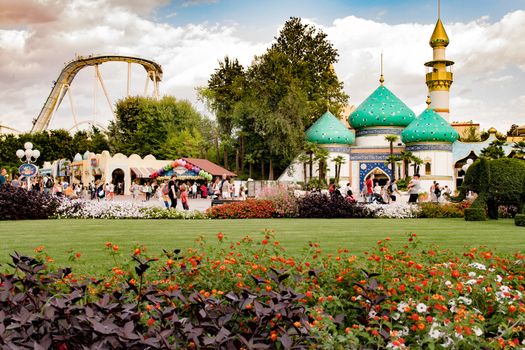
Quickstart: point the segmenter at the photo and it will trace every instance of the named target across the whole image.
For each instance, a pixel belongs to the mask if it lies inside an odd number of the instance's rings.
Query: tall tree
[[[395,176],[396,172],[395,169],[396,159],[393,154],[393,144],[398,140],[398,136],[396,135],[388,135],[384,137],[386,141],[389,142],[389,149],[390,153],[388,158],[390,162],[392,174],[392,181],[395,181]]]
[[[234,117],[235,106],[242,98],[244,94],[244,86],[245,74],[243,66],[239,63],[237,59],[230,59],[227,55],[223,61],[219,62],[219,66],[211,76],[206,87],[199,89],[199,95],[207,104],[210,110],[215,113],[221,133],[221,139],[225,142],[223,147],[224,153],[224,166],[228,168],[228,152],[230,148],[231,142],[226,143],[233,136],[232,132],[236,124]]]
[[[290,63],[291,74],[299,80],[299,88],[305,93],[308,104],[308,111],[304,122],[306,129],[320,116],[325,112],[328,105],[333,114],[337,115],[345,107],[348,97],[343,91],[343,84],[338,79],[333,68],[338,59],[337,49],[327,39],[327,35],[310,24],[304,24],[298,17],[291,17],[284,25],[271,49],[282,53],[286,56]]]
[[[344,157],[339,155],[331,160],[335,163],[335,184],[338,185],[340,178],[341,168],[343,163],[344,164],[345,163],[345,159]]]
[[[400,159],[402,160],[403,164],[404,175],[405,179],[408,177],[408,173],[409,163],[412,161],[413,153],[409,151],[401,151],[401,154]]]
[[[525,141],[518,141],[520,142],[515,142],[513,146],[512,146],[514,153],[514,158],[525,159]]]

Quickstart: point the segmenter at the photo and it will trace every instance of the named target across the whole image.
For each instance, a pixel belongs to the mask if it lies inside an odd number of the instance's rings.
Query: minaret
[[[433,50],[433,60],[424,64],[427,68],[426,81],[428,87],[431,103],[430,108],[442,116],[449,123],[449,92],[453,79],[452,66],[455,62],[445,59],[445,50],[450,41],[440,18],[439,3],[438,4],[438,19],[431,37],[429,43]]]

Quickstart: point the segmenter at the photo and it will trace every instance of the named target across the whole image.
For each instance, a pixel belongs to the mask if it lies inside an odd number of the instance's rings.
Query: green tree
[[[405,179],[408,177],[408,173],[409,163],[412,161],[413,153],[409,151],[401,151],[400,159],[403,163],[403,167]]]
[[[312,25],[302,23],[301,18],[291,17],[284,25],[271,49],[284,54],[290,63],[289,67],[291,75],[299,81],[298,86],[305,94],[308,102],[307,111],[304,122],[306,129],[315,122],[317,118],[323,114],[328,106],[334,115],[338,115],[346,105],[348,97],[343,91],[343,84],[339,80],[333,68],[338,59],[337,49],[327,39],[327,35]]]
[[[144,156],[151,154],[160,159],[165,159],[177,152],[168,146],[180,145],[175,134],[180,133],[188,138],[184,141],[192,144],[195,137],[199,137],[199,142],[204,142],[201,131],[208,127],[203,117],[186,101],[177,101],[174,97],[166,96],[159,101],[151,98],[139,97],[129,97],[117,102],[116,109],[116,121],[110,123],[108,130],[110,152],[115,153],[119,152],[128,155],[135,153]],[[200,143],[193,146],[199,149],[207,147]],[[171,138],[170,142],[166,143],[169,137]],[[198,134],[194,129],[199,131]]]
[[[465,142],[477,142],[481,141],[481,140],[480,136],[476,127],[472,126],[469,127],[465,129],[460,137],[460,141]]]
[[[303,121],[307,113],[307,103],[305,95],[298,86],[297,80],[292,76],[289,61],[283,53],[274,50],[270,50],[265,54],[256,58],[248,73],[248,82],[250,89],[243,103],[243,109],[247,110],[252,119],[253,132],[261,139],[268,158],[268,180],[274,180],[274,166],[277,161],[282,168],[286,167],[299,152],[303,143],[304,131]]]
[[[501,140],[494,140],[485,148],[481,150],[481,155],[489,159],[496,159],[504,157],[505,155],[504,151],[502,146],[506,143],[505,142]]]
[[[411,159],[411,161],[413,164],[414,170],[414,174],[420,173],[419,172],[419,167],[422,163],[423,165],[423,160],[420,158],[414,155],[413,155]]]
[[[392,181],[395,181],[395,176],[396,172],[395,171],[395,167],[396,161],[393,154],[393,143],[397,141],[399,137],[396,135],[388,135],[384,137],[386,141],[389,142],[389,149],[390,153],[388,159],[389,162],[391,166],[392,176]]]
[[[506,135],[509,136],[518,136],[518,130],[519,126],[516,124],[512,124],[510,128],[507,132]]]
[[[515,142],[513,146],[512,147],[514,151],[514,158],[524,159],[525,157],[525,141],[518,141],[520,142]]]
[[[322,188],[326,183],[326,179],[327,161],[329,154],[329,153],[326,149],[319,147],[316,152],[315,155],[315,160],[318,164],[318,174],[319,184]]]
[[[228,169],[228,157],[231,141],[227,143],[232,137],[232,132],[237,123],[234,119],[235,115],[235,106],[241,100],[244,95],[245,74],[243,66],[239,63],[237,59],[230,59],[227,55],[223,61],[219,62],[219,66],[211,76],[206,87],[198,89],[199,95],[207,104],[209,109],[215,113],[221,134],[221,139],[226,143],[223,146],[223,164]]]
[[[342,165],[346,162],[344,157],[339,155],[331,160],[335,163],[335,184],[337,185],[339,182],[341,169]]]

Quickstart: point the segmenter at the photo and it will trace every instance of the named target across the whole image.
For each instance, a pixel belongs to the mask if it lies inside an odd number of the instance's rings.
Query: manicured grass
[[[426,246],[434,244],[456,251],[464,251],[466,247],[486,246],[501,253],[511,253],[525,250],[525,228],[516,226],[511,219],[481,222],[466,222],[462,219],[271,219],[263,220],[64,220],[0,222],[0,262],[4,263],[9,261],[9,254],[16,250],[25,254],[34,254],[34,249],[41,245],[45,246],[45,250],[60,266],[71,265],[78,272],[100,272],[114,265],[114,261],[109,256],[105,247],[106,242],[120,245],[120,250],[127,253],[137,243],[145,245],[152,254],[160,254],[163,249],[186,248],[192,246],[195,239],[201,234],[215,244],[218,231],[222,232],[228,239],[237,240],[247,235],[261,240],[261,232],[265,229],[275,230],[278,241],[292,254],[298,254],[307,246],[309,241],[319,242],[324,251],[335,251],[339,248],[347,248],[358,254],[370,249],[382,238],[391,237],[393,244],[400,246],[406,242],[407,233],[416,233],[421,241]],[[82,257],[76,262],[68,262],[69,250],[82,253]]]

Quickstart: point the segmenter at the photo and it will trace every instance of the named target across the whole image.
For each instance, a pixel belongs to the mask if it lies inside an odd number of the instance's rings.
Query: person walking
[[[419,174],[415,174],[412,179],[409,183],[407,187],[408,189],[409,199],[408,203],[417,203],[419,192],[421,187],[420,182],[420,178]]]
[[[372,202],[373,194],[373,190],[374,184],[373,179],[374,181],[374,175],[370,175],[366,180],[365,182],[367,198],[367,200],[370,204]]]
[[[397,195],[401,195],[398,189],[397,182],[397,180],[394,180],[390,185],[390,198],[391,202],[396,202],[397,198]]]
[[[187,190],[185,185],[182,185],[180,188],[181,193],[180,196],[182,205],[184,210],[189,210],[188,197],[188,195]]]
[[[168,196],[170,200],[171,203],[170,208],[176,209],[177,203],[177,194],[175,182],[172,178],[168,183],[168,187],[169,191],[168,192]]]
[[[4,168],[2,168],[0,172],[0,186],[6,184],[7,180],[7,170]]]

